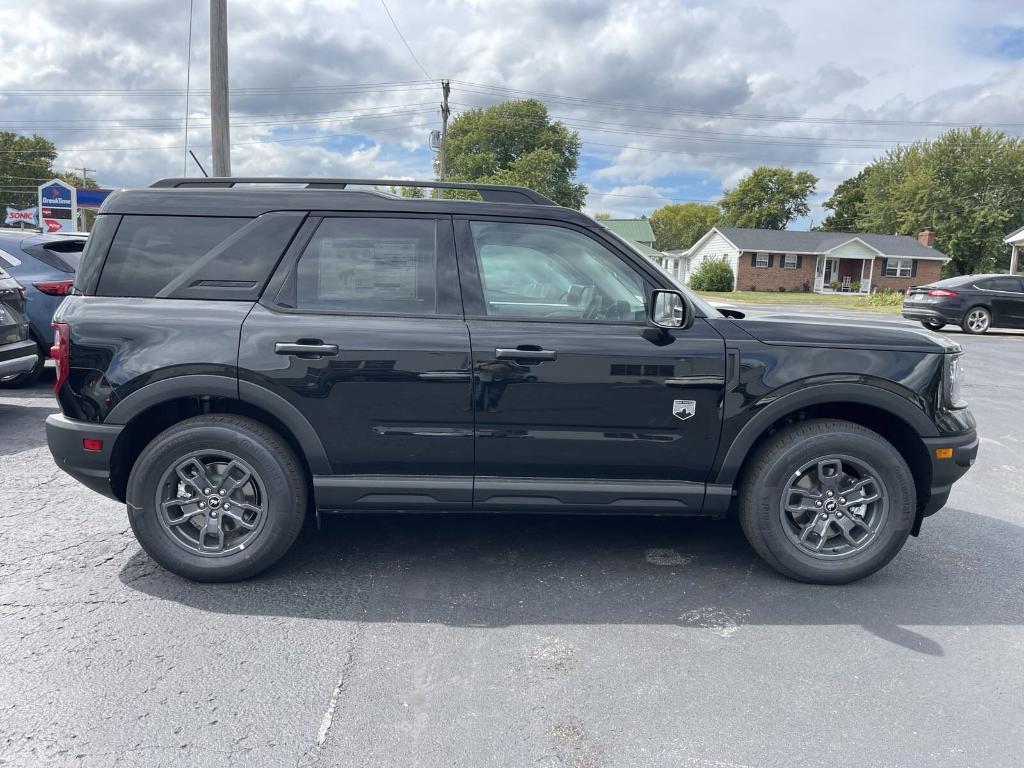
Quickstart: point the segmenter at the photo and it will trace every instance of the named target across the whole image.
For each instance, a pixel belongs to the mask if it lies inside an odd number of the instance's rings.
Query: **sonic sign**
[[[71,232],[76,231],[77,212],[77,192],[75,188],[57,178],[52,180],[38,187],[39,213],[40,224],[46,232],[52,233],[59,232]]]

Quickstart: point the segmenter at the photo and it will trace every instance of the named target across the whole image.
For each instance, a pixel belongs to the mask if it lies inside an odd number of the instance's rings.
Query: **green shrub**
[[[690,286],[696,291],[725,292],[733,291],[734,279],[732,270],[724,260],[704,260],[696,269],[690,279]]]
[[[870,306],[884,307],[891,306],[901,306],[904,298],[903,292],[897,291],[878,291],[862,299],[863,302]]]

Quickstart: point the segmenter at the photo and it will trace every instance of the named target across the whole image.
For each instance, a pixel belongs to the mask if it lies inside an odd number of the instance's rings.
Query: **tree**
[[[598,212],[594,214],[593,218],[598,221],[606,221],[611,219],[610,213],[606,212]]]
[[[831,196],[822,204],[825,209],[833,212],[824,219],[820,228],[825,231],[854,231],[858,225],[858,217],[864,204],[865,186],[872,169],[870,165],[855,176],[845,180],[838,185]]]
[[[723,212],[722,223],[729,226],[760,228],[782,230],[793,219],[809,215],[810,210],[807,199],[815,190],[819,178],[806,171],[793,171],[787,168],[761,166],[741,180],[734,189],[726,191],[720,203]]]
[[[1024,139],[1007,137],[1003,132],[973,127],[950,130],[937,138],[894,149],[868,167],[862,181],[863,201],[858,204],[854,228],[862,231],[914,235],[927,227],[935,232],[935,247],[952,258],[945,271],[949,274],[966,274],[1006,269],[1009,255],[1001,239],[1009,232],[1024,225]]]
[[[722,213],[716,204],[691,203],[669,204],[655,210],[649,219],[656,238],[655,249],[663,251],[689,248],[703,235],[718,223]]]
[[[19,207],[33,206],[37,198],[36,188],[54,177],[53,163],[57,155],[56,149],[52,142],[38,135],[26,136],[6,131],[0,133],[0,188],[4,204]]]
[[[527,186],[567,207],[581,209],[587,194],[586,186],[575,182],[581,143],[578,133],[549,118],[547,109],[540,101],[532,100],[507,101],[492,107],[469,110],[456,117],[449,126],[447,138],[447,175],[449,180]],[[435,160],[435,171],[439,170],[439,160]]]

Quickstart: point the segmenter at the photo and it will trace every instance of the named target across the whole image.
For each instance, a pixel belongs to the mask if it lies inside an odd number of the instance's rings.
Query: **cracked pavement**
[[[151,562],[131,536],[123,507],[85,489],[56,469],[45,446],[43,419],[54,407],[51,376],[37,387],[0,394],[0,766],[476,766],[736,768],[746,766],[1019,766],[1024,724],[1024,433],[1019,391],[1024,375],[1024,335],[1008,333],[969,339],[953,332],[967,349],[968,395],[983,437],[978,464],[955,489],[949,503],[883,572],[848,587],[815,587],[788,582],[759,562],[733,523],[655,518],[408,516],[335,517],[307,527],[290,555],[263,576],[240,584],[198,586],[169,575]]]

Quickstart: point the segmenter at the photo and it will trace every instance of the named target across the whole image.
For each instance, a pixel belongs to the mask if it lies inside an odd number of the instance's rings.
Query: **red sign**
[[[62,225],[59,221],[52,219],[43,219],[44,223],[47,229],[47,232],[50,233],[58,232],[62,230]]]

